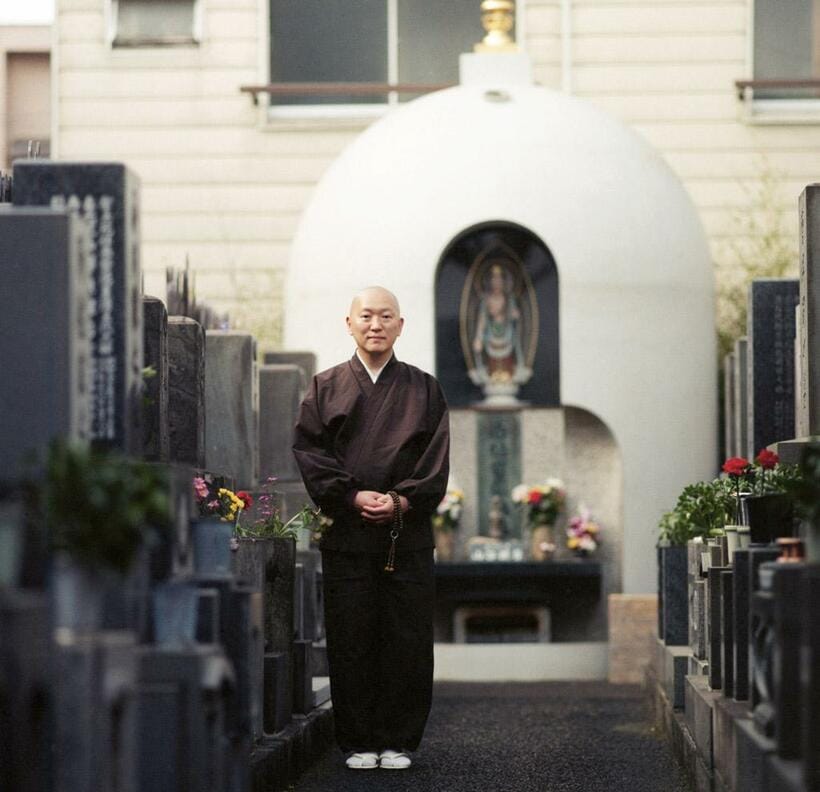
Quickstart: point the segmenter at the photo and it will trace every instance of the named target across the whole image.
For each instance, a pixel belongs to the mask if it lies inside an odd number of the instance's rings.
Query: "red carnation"
[[[762,469],[766,470],[770,470],[775,468],[779,461],[779,455],[765,448],[759,452],[759,453],[755,460],[757,464],[759,464]]]
[[[537,505],[541,501],[542,495],[538,490],[532,490],[528,496],[528,500],[529,504],[533,505]]]
[[[253,499],[251,495],[246,491],[239,491],[235,494],[239,499],[243,501],[244,509],[250,508],[253,504]]]
[[[733,457],[726,460],[721,469],[730,476],[735,477],[743,476],[747,472],[750,465],[747,459],[740,457]]]

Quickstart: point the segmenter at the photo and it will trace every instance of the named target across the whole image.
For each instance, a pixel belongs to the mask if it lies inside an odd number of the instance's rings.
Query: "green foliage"
[[[272,511],[265,519],[257,521],[252,527],[242,529],[239,535],[261,538],[297,538],[299,530],[303,529],[313,531],[319,530],[320,521],[319,512],[306,505],[301,510],[287,521],[283,522],[277,511]]]
[[[795,275],[797,258],[795,239],[784,225],[783,202],[781,196],[782,175],[777,172],[763,159],[760,164],[760,175],[753,185],[743,185],[748,197],[746,208],[733,214],[733,233],[717,254],[717,319],[720,360],[732,350],[735,340],[746,335],[748,285],[753,279],[785,277]]]
[[[169,485],[160,468],[111,453],[93,451],[83,446],[54,442],[49,451],[45,484],[40,494],[53,547],[68,553],[76,562],[93,568],[104,567],[124,572],[130,567],[138,549],[144,542],[150,545],[159,540],[161,534],[170,529]]]
[[[685,487],[672,511],[662,517],[659,524],[659,534],[661,541],[673,545],[681,545],[696,537],[707,537],[719,534],[726,523],[734,521],[735,499],[731,489],[731,483],[724,479],[716,479],[709,482],[699,482]]]
[[[801,518],[813,525],[816,530],[820,530],[820,443],[812,443],[803,450],[800,466],[796,466],[798,474],[786,483],[786,490],[794,499],[797,510]]]

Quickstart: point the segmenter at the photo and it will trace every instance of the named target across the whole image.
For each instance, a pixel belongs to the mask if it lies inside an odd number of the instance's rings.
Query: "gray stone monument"
[[[735,410],[734,414],[735,426],[734,435],[735,443],[733,456],[743,456],[747,453],[748,439],[747,386],[748,339],[744,337],[736,340],[733,354],[734,370],[733,374],[734,400]]]
[[[169,461],[168,386],[169,371],[167,342],[168,336],[168,319],[167,310],[161,300],[151,297],[143,297],[143,337],[144,367],[151,369],[153,373],[144,380],[143,407],[143,455],[146,460],[165,462]]]
[[[820,184],[814,184],[805,188],[800,198],[800,298],[799,305],[801,334],[798,340],[801,363],[800,370],[801,378],[797,389],[799,405],[796,420],[796,437],[820,435]]]
[[[259,374],[259,477],[262,482],[273,476],[282,481],[300,481],[301,477],[292,452],[293,430],[301,401],[302,387],[302,370],[298,365],[277,364],[260,366]]]
[[[736,429],[735,420],[735,399],[734,376],[735,369],[734,352],[724,356],[724,456],[727,458],[735,455],[734,450],[737,444],[735,434]]]
[[[258,437],[256,424],[258,393],[255,381],[255,339],[250,335],[233,331],[207,330],[206,335],[206,377],[205,381],[206,445],[206,468],[214,473],[234,478],[238,489],[253,490],[258,478]]]
[[[306,351],[279,351],[275,352],[265,352],[262,362],[266,365],[295,365],[299,367],[303,374],[303,378],[302,389],[305,390],[316,372],[316,357],[315,353]]]
[[[0,389],[0,477],[14,481],[23,471],[21,465],[29,452],[36,452],[42,464],[50,439],[58,437],[83,441],[90,438],[90,331],[86,282],[89,276],[88,241],[84,224],[65,210],[4,208],[0,213],[0,266],[6,298],[0,317],[0,371],[4,372]]]
[[[141,454],[142,433],[140,427],[143,353],[142,348],[141,274],[139,255],[139,183],[135,174],[119,163],[77,163],[42,160],[21,160],[14,163],[14,205],[65,208],[77,212],[87,224],[91,238],[91,275],[89,283],[94,332],[92,338],[92,441],[101,448],[115,448],[136,456]]]
[[[168,411],[170,460],[201,469],[205,467],[205,334],[203,329],[195,320],[185,317],[171,316],[168,320],[169,396]]]
[[[747,457],[752,460],[761,449],[782,440],[794,437],[795,429],[794,400],[794,365],[793,346],[795,335],[795,308],[799,299],[799,282],[795,279],[760,279],[750,283],[748,303],[748,391],[747,396],[748,422]]]

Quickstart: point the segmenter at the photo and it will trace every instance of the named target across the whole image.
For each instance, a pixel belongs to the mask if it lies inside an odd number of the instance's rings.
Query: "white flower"
[[[511,495],[513,502],[519,503],[523,503],[527,501],[528,497],[529,488],[524,484],[519,484],[512,490]]]
[[[579,547],[584,550],[590,552],[594,551],[597,547],[597,545],[593,538],[587,535],[581,538],[579,542]]]

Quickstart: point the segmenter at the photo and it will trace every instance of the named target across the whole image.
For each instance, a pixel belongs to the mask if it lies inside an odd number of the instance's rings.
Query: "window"
[[[773,80],[778,82],[820,80],[820,0],[754,0],[754,22],[753,71],[754,81]],[[783,85],[767,87],[754,87],[754,99],[803,99],[820,97],[820,88],[806,85]]]
[[[161,46],[190,45],[199,41],[198,4],[197,0],[112,0],[112,25],[113,31],[112,42],[114,46]]]
[[[440,84],[458,82],[458,54],[472,50],[472,45],[482,38],[479,4],[476,0],[320,0],[270,0],[270,76],[273,83],[322,82],[357,82],[391,84],[425,83]],[[342,95],[278,96],[273,100],[277,105],[370,105],[405,101],[412,97],[406,94]]]

